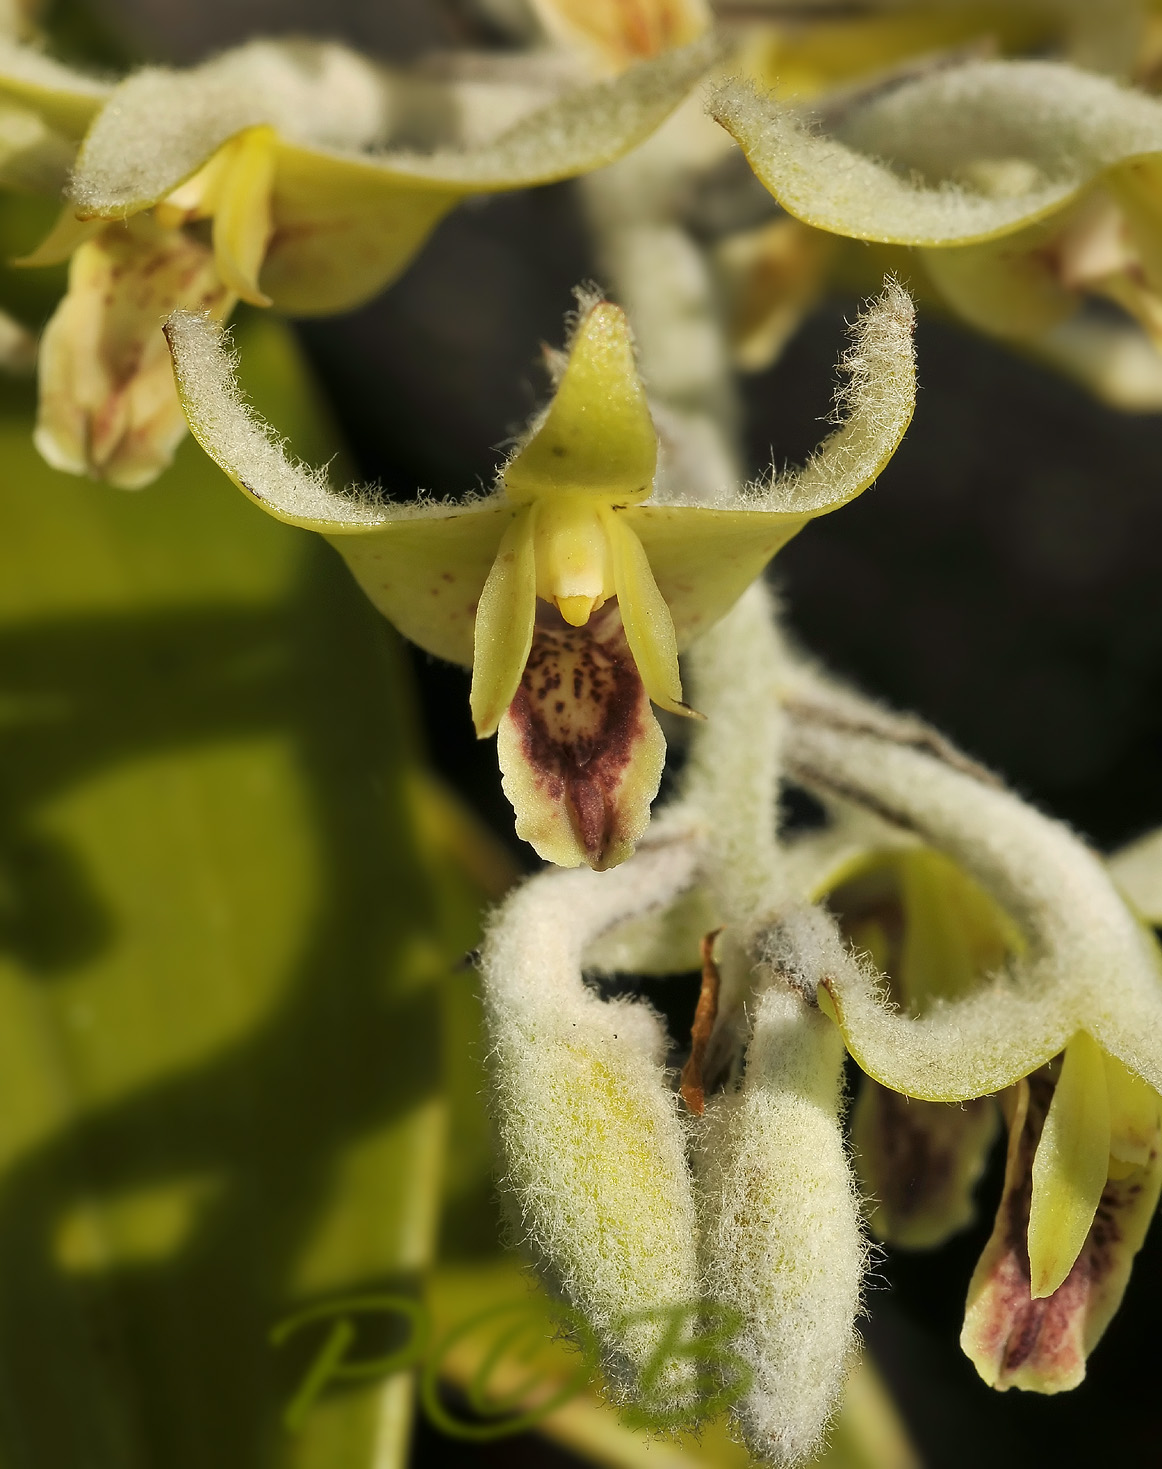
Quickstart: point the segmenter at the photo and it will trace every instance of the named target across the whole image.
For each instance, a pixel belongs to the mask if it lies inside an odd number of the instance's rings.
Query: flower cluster
[[[853,1366],[871,1236],[904,1248],[932,1248],[969,1223],[990,1150],[1008,1129],[1004,1190],[991,1240],[969,1282],[962,1345],[987,1384],[1052,1393],[1075,1386],[1118,1305],[1162,1188],[1162,965],[1144,914],[1162,915],[1162,848],[1147,842],[1110,865],[927,727],[842,687],[784,644],[762,572],[793,535],[871,486],[900,444],[916,404],[912,294],[1059,368],[1119,407],[1162,409],[1162,103],[1150,92],[1162,47],[1155,18],[1138,2],[872,3],[857,16],[764,14],[717,28],[704,0],[535,0],[541,39],[506,72],[438,76],[388,68],[331,43],[257,40],[182,72],[150,66],[116,82],[80,74],[15,39],[0,45],[0,186],[64,193],[58,222],[23,264],[69,263],[69,288],[40,338],[37,448],[53,467],[139,489],[163,471],[186,429],[258,508],[330,541],[374,605],[420,649],[471,671],[470,714],[478,737],[494,736],[518,835],[555,868],[523,884],[493,917],[481,961],[496,1120],[508,1201],[539,1271],[593,1329],[614,1395],[676,1425],[726,1405],[752,1455],[770,1465],[799,1466],[820,1450]],[[563,350],[546,352],[553,389],[483,493],[399,503],[301,464],[243,399],[223,324],[239,301],[296,315],[347,311],[394,282],[462,199],[577,177],[604,284],[580,289]],[[875,280],[841,365],[831,433],[804,467],[745,483],[731,367],[769,364],[826,288]],[[697,971],[703,986],[688,1048],[641,998],[603,998],[601,976]],[[674,1309],[715,1321],[735,1369],[724,1381],[656,1357]],[[804,835],[780,830],[780,798],[790,783],[816,796],[827,822]],[[654,814],[670,737],[686,751],[675,793]],[[847,1055],[863,1074],[849,1120],[842,1078]]]

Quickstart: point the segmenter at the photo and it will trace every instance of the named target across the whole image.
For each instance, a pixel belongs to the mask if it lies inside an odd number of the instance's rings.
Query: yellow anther
[[[555,597],[555,602],[558,610],[565,621],[572,626],[581,627],[587,623],[592,612],[603,603],[604,599],[580,595]]]

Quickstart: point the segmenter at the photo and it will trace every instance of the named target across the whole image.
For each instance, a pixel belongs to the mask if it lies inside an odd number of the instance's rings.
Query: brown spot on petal
[[[1108,1180],[1088,1237],[1069,1275],[1056,1292],[1042,1300],[1031,1300],[1027,1234],[1032,1186],[1032,1163],[1053,1092],[1053,1082],[1044,1068],[1010,1091],[1008,1101],[1012,1113],[1004,1192],[991,1236],[971,1281],[961,1344],[986,1382],[1002,1391],[1012,1386],[1049,1394],[1070,1389],[1084,1378],[1087,1358],[1117,1309],[1158,1199],[1162,1176],[1156,1147],[1145,1165]]]
[[[656,791],[664,745],[628,645],[615,599],[592,616],[584,627],[570,627],[554,608],[539,602],[533,644],[519,690],[501,724],[501,759],[506,789],[518,814],[518,832],[552,860],[562,862],[562,844],[579,850],[573,861],[582,859],[598,870],[616,864],[628,854],[648,819],[648,805]]]

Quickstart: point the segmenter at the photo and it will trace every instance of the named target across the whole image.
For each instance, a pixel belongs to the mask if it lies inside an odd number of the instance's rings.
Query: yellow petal
[[[1031,1296],[1036,1301],[1052,1294],[1070,1273],[1088,1234],[1107,1179],[1110,1150],[1110,1108],[1104,1060],[1099,1045],[1084,1032],[1078,1032],[1067,1045],[1058,1080],[1032,1166],[1032,1192],[1028,1232]]]
[[[586,309],[571,339],[567,364],[546,415],[504,471],[505,488],[512,499],[525,502],[549,493],[590,494],[611,502],[643,501],[651,492],[656,463],[657,440],[635,358],[632,338],[624,312],[608,301],[597,301]]]
[[[909,1249],[933,1248],[974,1219],[973,1191],[983,1172],[1000,1121],[995,1101],[985,1098],[958,1105],[922,1102],[893,1092],[864,1076],[852,1115],[852,1142],[857,1170],[870,1204],[869,1223],[878,1239]]]
[[[213,217],[213,242],[216,265],[226,286],[242,299],[259,306],[271,305],[271,299],[259,289],[258,278],[272,232],[271,197],[276,155],[274,131],[266,126],[246,130],[229,144],[230,156],[219,184],[219,195]]]
[[[76,250],[70,267],[69,289],[43,333],[39,365],[40,395],[35,441],[44,458],[57,469],[99,477],[120,488],[137,489],[149,483],[166,467],[185,430],[161,325],[177,304],[223,316],[234,303],[218,278],[208,248],[181,233],[160,230],[145,216],[126,224],[112,224]]]
[[[504,789],[516,813],[516,830],[544,859],[569,868],[585,863],[601,871],[626,860],[648,825],[650,805],[657,791],[665,758],[665,743],[624,636],[616,603],[595,614],[583,628],[570,628],[542,603],[531,651],[519,690],[498,725],[498,751]]]
[[[531,507],[512,520],[502,537],[494,562],[480,596],[475,623],[473,674],[470,699],[472,716],[478,737],[492,735],[519,688],[532,643],[536,604],[536,572],[534,551],[535,507]]]
[[[683,701],[673,620],[668,607],[656,584],[646,554],[637,538],[618,512],[605,510],[602,515],[612,555],[614,582],[626,638],[647,693],[653,702],[673,713],[688,714],[692,712]]]

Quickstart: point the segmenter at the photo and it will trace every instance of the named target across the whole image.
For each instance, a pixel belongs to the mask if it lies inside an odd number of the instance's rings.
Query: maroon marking
[[[537,783],[545,799],[562,803],[577,836],[593,866],[600,868],[616,838],[620,813],[618,796],[637,743],[647,731],[652,717],[642,682],[626,641],[616,600],[611,600],[582,627],[571,627],[550,605],[538,601],[535,637],[520,687],[508,711],[520,734],[525,761],[536,771]],[[572,698],[548,699],[563,688],[571,691]]]

